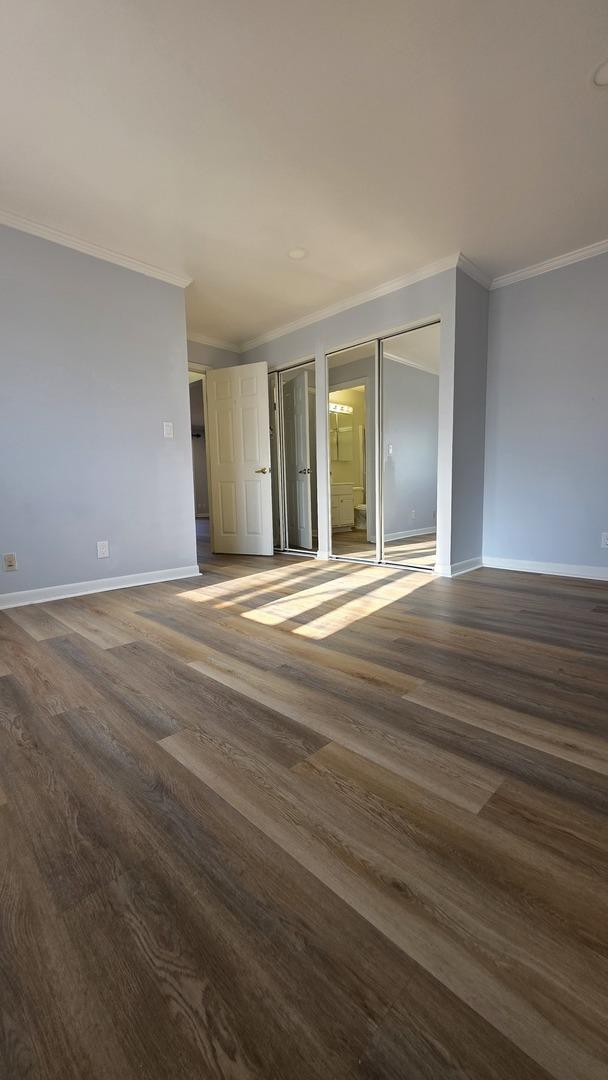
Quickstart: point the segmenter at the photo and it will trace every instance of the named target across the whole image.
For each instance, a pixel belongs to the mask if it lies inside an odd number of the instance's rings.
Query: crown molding
[[[491,288],[491,278],[474,263],[461,253],[458,256],[457,267],[465,273],[471,278],[483,287],[487,289]]]
[[[372,300],[377,299],[445,271],[457,268],[461,254],[457,253],[426,265],[417,270],[386,282],[374,288],[351,296],[330,306],[317,310],[299,319],[267,332],[243,344],[239,351],[244,352],[274,340],[288,334]]]
[[[97,244],[75,237],[60,230],[31,220],[11,211],[0,209],[0,224],[41,238],[82,253],[185,289],[193,280],[187,275],[157,267],[126,255],[103,247]]]
[[[578,262],[583,261],[608,252],[608,239],[606,239],[530,266],[493,278],[490,288],[493,290],[511,285],[516,283]]]
[[[187,335],[188,340],[195,343],[236,353],[243,351],[243,347],[236,344],[227,342],[219,339],[215,339],[206,335],[189,332]]]
[[[384,349],[383,352],[383,356],[402,365],[414,368],[414,369],[423,371],[430,374],[438,375],[438,372],[419,362],[413,361],[389,352]]]

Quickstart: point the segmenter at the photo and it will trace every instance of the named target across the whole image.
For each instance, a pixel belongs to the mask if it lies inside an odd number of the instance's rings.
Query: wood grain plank
[[[147,1076],[174,1077],[174,1046],[176,1021],[183,1040],[197,1047],[204,1076],[249,1076],[240,1064],[247,1062],[258,1080],[271,1075],[309,1078],[346,1075],[405,979],[401,955],[389,943],[213,793],[203,787],[127,719],[111,713],[103,718],[81,709],[64,720],[92,773],[99,773],[100,798],[124,825],[145,862],[131,879],[122,878],[70,910],[67,919],[75,944],[88,958],[91,978],[100,981],[104,1002],[120,1031],[125,1028],[125,1047],[130,1060],[147,1062]],[[142,1010],[153,1021],[154,1035],[140,1021]],[[203,1048],[217,1043],[215,1058]],[[352,952],[354,941],[361,943],[361,952]],[[190,1061],[190,1048],[181,1053]]]
[[[206,1076],[215,1080],[502,1080],[598,1080],[608,1074],[608,664],[608,584],[484,570],[450,580],[385,568],[296,559],[203,556],[204,575],[0,613],[0,1077],[26,1080],[165,1080]]]
[[[176,734],[165,739],[161,745],[362,915],[426,970],[541,1066],[561,1080],[571,1076],[575,1065],[581,1078],[601,1078],[608,1061],[608,1045],[601,1026],[606,973],[598,959],[599,969],[594,974],[591,953],[575,974],[577,951],[569,954],[569,986],[563,986],[556,972],[548,977],[547,966],[553,951],[548,941],[536,964],[526,949],[539,949],[539,926],[523,945],[520,935],[526,923],[519,922],[518,941],[532,966],[521,967],[522,952],[490,962],[486,951],[498,932],[508,948],[508,917],[504,905],[491,932],[486,921],[491,908],[481,904],[479,922],[462,929],[466,941],[472,932],[486,940],[481,954],[472,955],[455,929],[460,918],[445,892],[439,901],[437,893],[442,881],[409,850],[410,869],[403,867],[404,847],[391,844],[376,830],[356,828],[345,836],[337,832],[339,803],[324,801],[325,820],[318,821],[317,800],[304,798],[302,790],[259,763],[216,748],[204,732]],[[567,1036],[561,1029],[565,1014],[571,1018]],[[472,891],[468,897],[469,910],[477,894]]]
[[[34,1077],[38,1080],[80,1080],[84,1076],[97,1080],[134,1080],[142,1074],[128,1068],[116,1032],[109,1023],[93,983],[86,980],[81,960],[63,920],[53,911],[53,900],[37,868],[35,858],[23,838],[18,817],[8,810],[0,815],[0,991],[2,1019],[0,1026],[0,1075],[8,1080]]]
[[[121,870],[119,855],[108,847],[103,837],[103,826],[85,806],[79,792],[62,777],[63,764],[57,750],[62,744],[62,718],[38,712],[15,679],[9,675],[0,679],[0,781],[24,841],[28,845],[58,909],[63,911]]]
[[[561,724],[501,706],[488,700],[427,683],[422,683],[406,695],[407,699],[439,713],[535,748],[564,760],[572,762],[604,775],[608,775],[608,746],[605,739],[598,734],[578,730],[570,724]]]
[[[43,612],[48,614],[64,625],[64,630],[76,632],[100,648],[109,648],[129,642],[134,638],[123,632],[121,628],[115,625],[96,598],[87,596],[71,600],[60,600],[48,605],[41,605]]]
[[[583,866],[597,878],[599,891],[605,890],[608,879],[608,823],[606,816],[579,805],[575,809],[569,799],[560,798],[557,794],[540,790],[533,784],[508,779],[500,786],[481,811],[481,817],[499,825],[512,836],[524,838],[549,851],[556,853],[562,860],[562,882],[555,886],[561,893],[564,887],[563,882],[571,881],[572,866]]]
[[[42,605],[26,605],[9,609],[6,613],[7,617],[28,633],[36,642],[65,634],[65,626],[48,609],[44,609]]]
[[[526,1080],[550,1080],[550,1074],[529,1058],[438,982],[419,969],[414,975],[375,1033],[355,1073],[352,1080],[411,1080],[512,1080],[516,1077]]]
[[[423,785],[444,798],[476,813],[503,781],[504,774],[494,769],[471,766],[464,756],[435,750],[409,734],[400,724],[400,713],[392,702],[383,704],[376,690],[374,706],[353,696],[350,687],[346,697],[333,695],[324,678],[320,687],[317,679],[312,685],[307,679],[295,679],[289,668],[284,676],[266,671],[260,674],[251,666],[240,663],[232,657],[227,661],[218,653],[208,649],[205,661],[195,661],[189,666],[226,686],[236,690],[251,700],[268,706],[315,732],[323,742],[338,740],[380,764],[388,764],[403,777]]]

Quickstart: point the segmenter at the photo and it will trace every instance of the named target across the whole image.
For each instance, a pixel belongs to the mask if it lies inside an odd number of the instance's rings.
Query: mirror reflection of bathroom
[[[318,546],[317,529],[316,414],[315,389],[315,362],[280,372],[280,391],[282,402],[284,445],[285,511],[286,548],[307,551],[316,550]]]
[[[335,556],[374,561],[376,557],[375,512],[375,486],[374,427],[376,384],[376,342],[371,342],[328,355],[328,395],[332,552]]]
[[[382,468],[384,561],[431,570],[435,566],[436,546],[439,355],[440,324],[436,323],[397,335],[382,342]]]

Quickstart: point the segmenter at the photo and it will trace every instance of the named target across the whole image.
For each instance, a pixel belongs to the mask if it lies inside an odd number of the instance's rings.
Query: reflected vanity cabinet
[[[354,524],[354,501],[353,486],[350,484],[331,484],[331,514],[332,528],[352,528]]]

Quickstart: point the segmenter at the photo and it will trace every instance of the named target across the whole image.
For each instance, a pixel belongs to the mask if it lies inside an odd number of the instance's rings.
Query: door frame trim
[[[311,368],[315,374],[315,396],[316,392],[316,362],[314,357],[307,360],[299,360],[269,371],[269,378],[273,375],[277,375],[278,419],[278,431],[277,454],[279,469],[278,481],[279,487],[280,535],[282,547],[276,550],[282,553],[310,558],[317,558],[319,553],[317,529],[317,548],[305,549],[289,547],[287,507],[287,479],[285,469],[286,462],[285,447],[285,431],[282,388],[284,375],[300,369]],[[315,424],[315,459],[317,455],[317,433]]]

